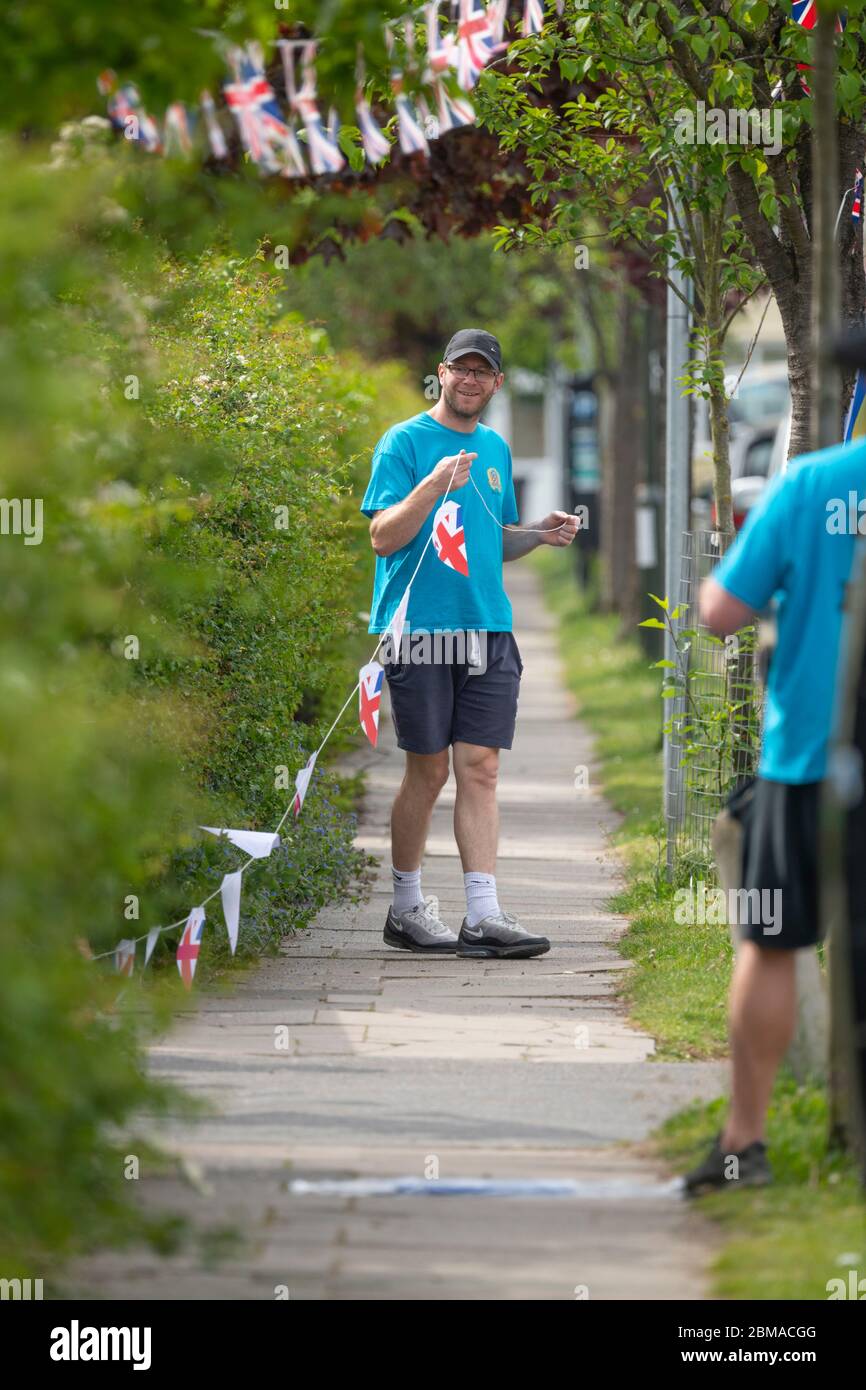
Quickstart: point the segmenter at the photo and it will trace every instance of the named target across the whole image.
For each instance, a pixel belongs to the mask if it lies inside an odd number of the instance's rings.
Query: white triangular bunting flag
[[[157,927],[150,930],[147,935],[145,946],[145,951],[144,966],[146,967],[152,954],[156,942],[160,933],[160,928]]]
[[[221,893],[223,909],[230,944],[231,952],[234,956],[238,937],[241,891],[242,871],[239,870],[224,876],[221,885]]]
[[[317,756],[317,750],[310,757],[306,765],[297,773],[295,782],[296,794],[292,804],[292,809],[295,817],[299,816],[308,787]]]
[[[383,667],[374,661],[363,666],[359,673],[359,717],[362,728],[374,748],[377,744],[382,681],[384,673]]]
[[[238,829],[231,829],[202,826],[199,828],[217,836],[225,835],[230,841],[252,858],[257,859],[267,857],[280,843],[279,835],[272,832],[257,832]]]
[[[118,943],[114,955],[115,968],[117,972],[128,977],[133,975],[136,950],[135,942],[130,939],[124,939]]]
[[[406,589],[392,618],[389,627],[391,642],[391,660],[399,663],[402,638],[405,625],[411,589],[411,584]]]

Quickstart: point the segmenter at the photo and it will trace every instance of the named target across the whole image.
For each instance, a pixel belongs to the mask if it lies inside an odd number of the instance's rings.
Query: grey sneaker
[[[458,943],[458,936],[438,918],[438,899],[429,895],[423,902],[397,916],[393,911],[393,907],[389,907],[383,937],[385,944],[410,951],[435,954],[454,954]]]
[[[772,1182],[772,1174],[767,1156],[766,1145],[761,1141],[755,1141],[738,1153],[724,1153],[721,1145],[722,1131],[717,1135],[705,1160],[684,1177],[684,1194],[688,1197],[700,1196],[707,1192],[747,1186],[763,1186]]]
[[[470,929],[465,918],[458,939],[457,955],[463,957],[490,958],[527,958],[546,953],[550,948],[550,941],[545,937],[532,934],[520,925],[515,917],[506,911],[502,910],[487,917]]]

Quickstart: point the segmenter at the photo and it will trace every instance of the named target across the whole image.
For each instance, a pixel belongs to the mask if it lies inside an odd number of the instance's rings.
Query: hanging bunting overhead
[[[213,99],[208,90],[203,90],[200,95],[200,103],[211,155],[216,159],[221,161],[227,159],[229,154],[228,147],[223,131],[218,120]]]
[[[314,174],[335,173],[344,168],[346,161],[336,141],[324,127],[317,103],[317,82],[315,68],[315,43],[311,41],[278,40],[283,62],[287,97],[291,109],[304,123],[311,169]],[[298,89],[295,72],[295,53],[299,48],[301,52],[302,85]]]
[[[167,157],[176,157],[189,158],[193,152],[193,133],[194,117],[191,116],[183,102],[174,102],[166,109],[163,132],[164,151]]]
[[[381,130],[364,95],[365,69],[362,47],[359,43],[357,50],[356,69],[355,109],[365,155],[369,164],[376,166],[390,156],[391,144]]]
[[[254,39],[238,45],[214,30],[195,30],[213,42],[232,73],[222,89],[226,106],[233,118],[245,153],[263,174],[298,179],[341,173],[348,165],[340,146],[340,111],[331,103],[326,121],[319,110],[316,67],[317,39],[276,39],[284,70],[288,117],[284,113],[266,73],[262,45]],[[386,22],[383,28],[389,58],[399,146],[403,153],[429,155],[429,140],[477,121],[473,103],[449,90],[446,78],[453,72],[463,93],[471,92],[485,66],[508,47],[505,35],[509,0],[451,0],[450,11],[457,28],[440,27],[440,0],[420,6],[427,35],[421,83],[430,93],[406,91],[405,75],[393,57],[393,25],[403,23],[409,70],[414,71],[414,16]],[[162,129],[146,110],[133,83],[119,84],[116,73],[107,68],[97,79],[115,129],[148,150],[189,159],[199,143],[215,161],[228,161],[232,154],[214,100],[207,90],[201,92],[197,111],[176,100],[166,110]],[[358,44],[354,109],[366,161],[375,168],[388,158],[392,148],[365,95],[363,48]],[[523,32],[537,32],[545,21],[542,0],[528,0],[524,8]],[[298,137],[298,124],[303,122],[305,141]],[[300,85],[296,77],[296,56],[300,62]],[[557,13],[562,13],[562,0],[556,0]]]
[[[305,172],[295,132],[284,119],[272,87],[265,77],[261,45],[251,41],[243,48],[231,48],[227,56],[235,78],[223,87],[226,102],[236,119],[242,142],[253,161],[265,171],[291,177],[301,176]]]
[[[117,75],[110,69],[106,69],[97,80],[97,85],[102,94],[108,96],[107,111],[112,124],[126,139],[139,144],[152,154],[162,151],[162,141],[157,123],[144,109],[138,89],[133,83],[118,85]]]
[[[497,55],[506,49],[508,45],[504,38],[508,7],[508,0],[489,0],[486,11],[493,41],[491,50]]]
[[[428,142],[412,102],[404,90],[404,78],[402,70],[394,66],[393,52],[394,46],[393,34],[390,25],[385,25],[384,31],[387,49],[392,62],[391,75],[391,88],[398,116],[398,133],[400,148],[404,154],[420,153],[426,157],[429,153]]]
[[[424,73],[424,82],[433,89],[436,104],[438,129],[440,135],[452,129],[472,124],[475,120],[475,110],[467,99],[454,97],[448,92],[444,79],[446,74],[457,67],[458,58],[456,41],[453,35],[441,36],[439,28],[439,1],[425,5],[427,52],[427,66]]]
[[[476,0],[460,0],[460,16],[458,26],[458,83],[464,91],[470,91],[475,85],[481,72],[493,55],[494,39],[486,11],[482,4],[476,4]]]
[[[542,0],[525,0],[522,24],[522,33],[525,38],[540,33],[544,25],[544,8]]]

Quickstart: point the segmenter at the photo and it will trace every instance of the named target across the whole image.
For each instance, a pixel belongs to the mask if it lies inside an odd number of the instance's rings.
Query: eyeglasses
[[[460,379],[465,379],[471,375],[474,375],[478,382],[488,384],[495,379],[497,373],[487,368],[469,368],[464,365],[455,365],[447,362],[446,365],[451,372]]]

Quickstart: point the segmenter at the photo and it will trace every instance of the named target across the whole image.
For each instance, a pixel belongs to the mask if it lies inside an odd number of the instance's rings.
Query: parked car
[[[779,432],[787,419],[789,438],[791,402],[786,368],[781,365],[748,369],[738,386],[736,373],[726,377],[726,389],[732,393],[729,409],[732,498],[735,528],[739,529],[778,464],[774,460],[779,444]],[[695,496],[693,500],[693,526],[697,529],[712,529],[717,522],[713,493],[711,443],[703,444],[704,457],[693,462]]]

